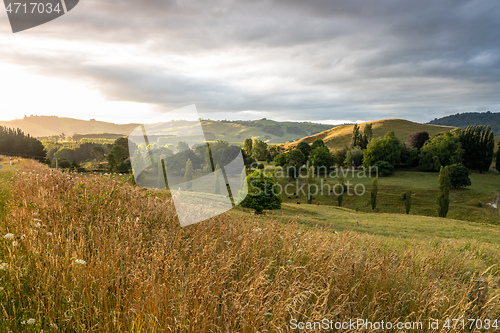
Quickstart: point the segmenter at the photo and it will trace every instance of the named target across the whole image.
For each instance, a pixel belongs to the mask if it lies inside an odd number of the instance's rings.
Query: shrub
[[[452,188],[456,188],[469,186],[471,185],[471,181],[469,177],[470,175],[470,170],[465,167],[464,165],[460,164],[454,164],[449,166],[449,171],[450,183]]]
[[[388,162],[384,161],[378,161],[372,166],[375,167],[376,167],[379,175],[384,176],[388,176],[393,174],[394,172],[394,166]]]
[[[265,210],[269,210],[280,209],[282,200],[279,194],[274,194],[272,190],[276,182],[272,176],[273,175],[266,175],[262,170],[258,170],[247,176],[247,184],[248,193],[244,199],[238,204],[242,207],[254,209],[256,214],[260,214]],[[244,191],[240,191],[238,195],[238,200],[239,202],[242,198]]]
[[[441,166],[446,166],[457,163],[461,163],[462,159],[463,151],[458,137],[446,132],[444,133],[439,133],[426,142],[420,151],[419,169],[425,171],[439,171]]]

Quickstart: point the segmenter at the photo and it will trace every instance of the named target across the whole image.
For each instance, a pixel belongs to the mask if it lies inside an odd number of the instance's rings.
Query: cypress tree
[[[371,203],[372,211],[374,211],[376,207],[377,202],[378,186],[378,179],[376,178],[374,178],[372,182],[372,186],[370,202]]]
[[[220,178],[219,174],[220,166],[218,163],[215,168],[214,175],[214,193],[216,194],[220,194]]]
[[[313,172],[314,174],[314,167],[312,166],[310,166],[308,170],[307,181],[307,203],[310,204],[312,203],[312,199],[311,188],[314,183]]]
[[[186,163],[185,173],[184,177],[184,181],[186,182],[187,189],[190,190],[192,189],[192,181],[194,173],[194,172],[191,160],[189,158]]]
[[[411,190],[408,190],[403,196],[404,202],[405,204],[405,208],[406,214],[410,214],[409,213],[411,209],[411,197],[412,195]]]
[[[340,175],[339,178],[339,183],[337,183],[341,185],[341,193],[338,195],[337,196],[338,206],[340,207],[342,206],[343,198],[345,190],[345,185],[344,180],[342,175]]]
[[[438,217],[446,217],[449,209],[449,205],[450,201],[449,196],[451,184],[449,174],[449,169],[446,165],[446,167],[442,167],[439,174],[438,187]]]
[[[496,169],[499,173],[500,171],[500,143],[499,141],[498,148],[499,148],[497,152],[496,161]]]

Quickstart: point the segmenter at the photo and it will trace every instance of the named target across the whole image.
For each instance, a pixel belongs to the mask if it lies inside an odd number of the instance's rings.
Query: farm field
[[[128,183],[125,176],[86,175],[62,173],[32,161],[24,161],[13,166],[5,166],[0,173],[2,215],[0,222],[0,303],[2,307],[1,331],[28,332],[160,332],[290,332],[290,321],[346,320],[360,318],[372,321],[426,321],[430,318],[442,320],[461,317],[498,319],[500,315],[500,271],[497,265],[500,254],[500,226],[456,220],[389,213],[369,213],[334,207],[286,203],[282,210],[258,216],[239,208],[204,222],[184,228],[179,227],[172,201],[167,192],[142,190]],[[489,282],[486,301],[472,298],[479,280]],[[408,332],[423,331],[411,328]]]

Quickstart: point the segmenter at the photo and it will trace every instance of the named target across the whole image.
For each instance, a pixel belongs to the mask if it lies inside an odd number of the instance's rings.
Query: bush
[[[451,187],[456,188],[464,187],[469,186],[471,185],[471,181],[469,177],[470,175],[470,170],[465,167],[464,165],[460,164],[454,164],[449,166],[449,175],[450,179]]]
[[[384,161],[378,161],[372,166],[375,167],[376,167],[378,172],[378,175],[385,176],[389,176],[393,174],[394,172],[394,166],[388,162]]]
[[[446,166],[457,163],[461,163],[462,159],[463,151],[458,137],[447,132],[443,133],[440,133],[434,136],[428,141],[424,145],[420,151],[420,159],[418,169],[425,171],[439,171],[441,166]]]
[[[260,214],[265,210],[280,209],[282,200],[280,196],[273,193],[272,189],[276,182],[271,175],[266,175],[262,170],[257,170],[246,177],[248,193],[244,198],[241,197],[245,194],[245,191],[241,191],[238,195],[238,201],[242,200],[239,205],[242,207],[254,209],[256,214]]]

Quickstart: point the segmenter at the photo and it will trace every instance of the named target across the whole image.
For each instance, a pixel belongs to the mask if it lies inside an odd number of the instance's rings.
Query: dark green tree
[[[307,142],[303,141],[301,141],[296,147],[296,149],[298,149],[303,153],[306,158],[307,159],[308,159],[311,152],[311,147]]]
[[[489,170],[492,162],[494,151],[494,134],[491,130],[490,126],[484,126],[477,125],[473,126],[468,126],[465,130],[461,129],[455,130],[458,136],[463,150],[464,150],[463,163],[469,170],[476,170],[482,173]]]
[[[453,164],[449,166],[449,170],[450,184],[452,188],[457,188],[469,186],[471,185],[471,181],[469,177],[470,175],[470,170],[466,168],[463,164]]]
[[[343,202],[343,199],[346,189],[347,191],[343,176],[342,177],[342,173],[339,177],[338,182],[339,185],[340,183],[340,193],[337,194],[337,202],[339,207],[341,207]]]
[[[320,147],[325,147],[325,144],[323,140],[321,139],[315,139],[311,146],[311,150],[315,150],[313,149]]]
[[[426,142],[420,151],[419,169],[425,171],[439,171],[441,166],[447,166],[452,164],[461,163],[463,154],[463,150],[459,139],[457,136],[447,132],[439,133]]]
[[[450,201],[449,197],[451,182],[450,184],[449,167],[447,166],[442,166],[440,170],[438,182],[438,217],[446,217],[449,209],[449,205]]]
[[[256,159],[258,161],[265,161],[269,153],[268,151],[268,147],[267,143],[258,139],[254,139],[252,146],[252,157]]]
[[[351,147],[360,146],[361,146],[362,136],[360,133],[360,129],[358,124],[355,124],[353,128],[353,130],[351,140]]]
[[[324,146],[322,147],[318,147],[311,151],[310,160],[312,164],[315,168],[317,170],[321,173],[328,173],[335,163],[334,155],[330,153],[329,149]]]
[[[274,179],[271,175],[266,175],[262,170],[258,170],[247,176],[246,181],[246,190],[248,191],[243,190],[238,193],[238,201],[242,201],[238,204],[242,207],[254,209],[256,214],[260,214],[265,210],[269,210],[280,209],[282,200],[280,195],[273,190],[273,187],[276,183]]]
[[[314,184],[315,184],[314,173],[314,167],[312,166],[310,166],[308,170],[307,181],[307,203],[310,204],[312,203],[312,195],[311,190]]]
[[[370,203],[373,211],[375,210],[377,202],[378,188],[378,179],[376,178],[374,178],[372,182],[372,187],[371,192]]]
[[[373,135],[372,124],[370,123],[368,124],[366,124],[363,130],[363,133],[360,140],[359,145],[362,150],[366,149],[368,144],[371,140]]]
[[[498,147],[499,149],[497,150],[496,163],[496,169],[500,174],[500,143],[499,141]]]
[[[412,199],[412,194],[411,190],[408,190],[407,192],[403,194],[403,200],[405,204],[405,211],[407,215],[408,215],[411,209]]]
[[[252,156],[253,150],[252,152],[253,142],[251,138],[246,138],[244,142],[244,146],[243,149],[247,156]]]
[[[300,168],[306,163],[306,159],[304,154],[299,150],[295,149],[287,153],[287,162],[285,166],[285,168],[289,177],[294,178],[298,177],[299,175]]]

